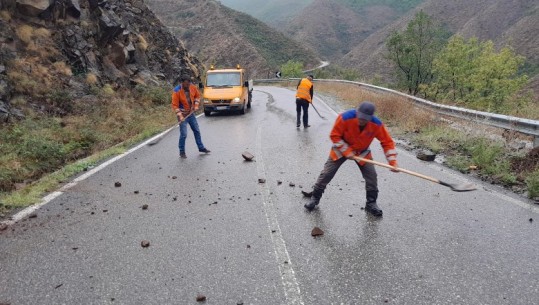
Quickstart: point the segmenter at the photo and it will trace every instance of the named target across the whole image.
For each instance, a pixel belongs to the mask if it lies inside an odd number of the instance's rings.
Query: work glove
[[[398,164],[396,160],[391,160],[390,162],[389,160],[389,165],[393,166],[395,168],[390,170],[393,172],[398,172],[400,171],[396,168],[398,168]]]

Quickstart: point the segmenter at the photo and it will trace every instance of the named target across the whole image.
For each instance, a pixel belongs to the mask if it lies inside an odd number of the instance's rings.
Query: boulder
[[[99,26],[99,42],[102,46],[106,45],[111,41],[115,39],[118,35],[122,33],[124,28],[119,17],[112,11],[105,10],[100,8],[101,13],[98,24]]]
[[[417,158],[424,161],[434,161],[436,157],[436,154],[432,152],[425,150],[418,152],[416,155]]]
[[[47,11],[54,1],[55,0],[16,0],[16,4],[18,12],[24,15],[32,17],[36,17],[43,13],[43,12]]]
[[[66,12],[71,16],[78,19],[81,15],[81,11],[79,1],[77,0],[64,0],[66,7],[67,7]]]

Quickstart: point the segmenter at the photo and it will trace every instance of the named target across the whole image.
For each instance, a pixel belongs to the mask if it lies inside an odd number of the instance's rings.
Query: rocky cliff
[[[201,67],[199,63],[153,14],[142,0],[1,0],[0,5],[0,121],[6,121],[13,117],[21,117],[25,115],[19,108],[20,104],[30,105],[36,111],[53,112],[59,114],[67,113],[71,108],[69,104],[89,95],[91,89],[107,85],[114,89],[125,88],[132,88],[138,85],[155,85],[173,82],[180,74],[189,74],[195,79],[199,77]]]

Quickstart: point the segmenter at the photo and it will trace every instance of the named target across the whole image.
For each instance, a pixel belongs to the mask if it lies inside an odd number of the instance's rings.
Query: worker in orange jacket
[[[379,140],[384,151],[387,160],[391,166],[396,168],[392,171],[397,171],[397,154],[394,142],[384,125],[378,118],[374,116],[375,106],[369,102],[363,102],[355,109],[349,110],[339,115],[336,120],[330,135],[333,146],[330,152],[330,156],[326,163],[315,184],[313,190],[309,203],[305,204],[305,208],[310,211],[314,209],[318,204],[327,185],[332,179],[342,164],[348,159],[353,159],[354,156],[359,156],[366,159],[373,159],[369,147],[375,137]],[[368,163],[355,161],[359,168],[365,181],[366,187],[366,203],[365,210],[376,216],[382,216],[383,212],[377,205],[378,190],[377,183],[377,174],[374,165]]]
[[[189,76],[181,76],[181,84],[175,87],[172,94],[172,107],[176,114],[178,119],[180,132],[179,143],[179,152],[181,158],[187,158],[185,151],[185,143],[187,136],[187,125],[188,123],[194,134],[196,143],[198,147],[199,152],[206,153],[210,153],[210,150],[207,149],[202,142],[199,126],[194,112],[198,110],[200,103],[200,94],[197,88],[192,84]]]
[[[308,77],[301,79],[297,86],[296,99],[297,123],[297,128],[301,127],[300,126],[301,112],[303,108],[303,125],[305,129],[311,126],[308,123],[308,109],[311,102],[312,104],[313,94],[313,79],[314,79],[313,75],[309,75]]]

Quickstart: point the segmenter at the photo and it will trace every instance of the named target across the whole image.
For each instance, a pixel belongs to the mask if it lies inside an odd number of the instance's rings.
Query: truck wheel
[[[248,97],[248,101],[247,108],[249,109],[251,108],[252,94],[250,91]]]
[[[247,106],[244,104],[242,108],[240,110],[240,114],[243,115],[247,112],[246,111]]]
[[[211,111],[207,110],[204,110],[204,115],[209,117],[211,115]]]

